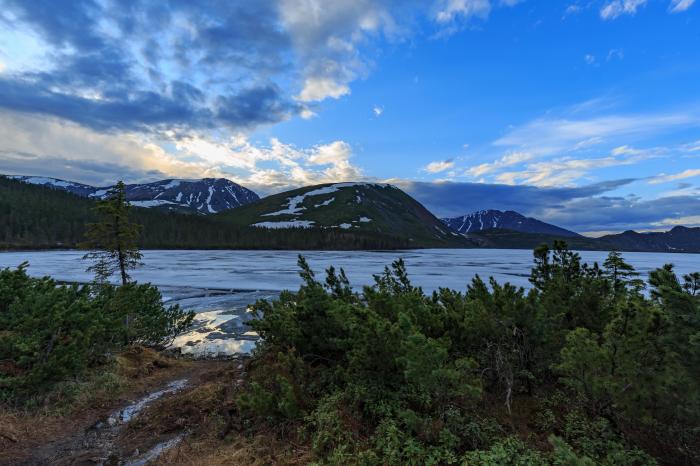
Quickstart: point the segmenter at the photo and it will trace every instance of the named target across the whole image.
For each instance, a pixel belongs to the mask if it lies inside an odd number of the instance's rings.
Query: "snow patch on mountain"
[[[287,198],[287,202],[286,207],[281,210],[264,214],[262,216],[297,215],[307,209],[301,205],[307,197],[312,197],[334,193],[341,189],[350,187],[361,186],[366,186],[370,185],[382,187],[387,187],[392,186],[387,184],[378,184],[358,182],[346,182],[342,183],[338,183],[309,191],[296,196]],[[332,202],[333,198],[326,203],[322,203],[316,206],[317,207]]]
[[[129,201],[131,205],[139,207],[146,207],[146,208],[163,206],[168,205],[178,205],[177,203],[166,200],[153,199],[155,200],[132,201]]]
[[[260,228],[276,229],[291,228],[310,228],[314,225],[314,221],[298,220],[294,220],[292,221],[264,222],[255,223],[252,226]]]

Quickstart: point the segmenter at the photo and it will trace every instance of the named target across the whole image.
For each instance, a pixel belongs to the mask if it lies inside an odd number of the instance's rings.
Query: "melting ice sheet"
[[[257,300],[275,298],[282,289],[296,290],[300,283],[296,262],[299,253],[303,254],[320,279],[324,279],[323,270],[331,265],[344,269],[352,285],[359,291],[363,285],[373,284],[372,275],[381,273],[384,267],[400,257],[406,261],[409,278],[428,293],[441,287],[463,290],[477,273],[486,280],[491,275],[500,283],[509,282],[518,286],[529,287],[528,279],[532,262],[532,252],[527,250],[449,249],[397,251],[229,251],[154,250],[144,251],[144,266],[131,274],[136,280],[157,285],[168,303],[176,303],[197,313],[193,330],[175,339],[174,346],[184,353],[197,357],[209,357],[248,352],[253,348],[257,337],[246,324],[251,318],[248,307]],[[59,280],[87,283],[92,278],[84,269],[90,264],[81,264],[82,251],[52,251],[30,252],[0,252],[0,268],[14,267],[27,260],[30,264],[28,271],[33,276],[50,275]],[[645,278],[650,270],[671,261],[679,275],[699,270],[699,256],[693,254],[623,253],[623,257]],[[581,252],[583,261],[602,263],[608,253],[602,252]]]
[[[251,330],[247,323],[253,317],[249,305],[260,299],[272,299],[278,296],[276,292],[264,291],[217,290],[179,289],[170,289],[163,293],[166,304],[178,304],[184,309],[196,312],[192,329],[174,338],[170,348],[192,358],[212,358],[227,357],[237,354],[249,354],[253,349],[258,339],[257,333]]]

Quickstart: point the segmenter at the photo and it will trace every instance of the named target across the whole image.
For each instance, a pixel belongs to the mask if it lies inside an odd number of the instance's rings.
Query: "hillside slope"
[[[139,244],[144,249],[259,249],[334,250],[401,249],[440,246],[434,242],[411,241],[407,238],[356,229],[330,228],[306,228],[276,229],[258,228],[235,224],[218,215],[195,215],[157,209],[150,209],[135,207],[132,212],[133,220],[142,226]],[[45,186],[29,184],[0,176],[0,249],[75,248],[83,241],[86,225],[96,220],[94,212],[95,200]]]
[[[453,232],[417,201],[396,187],[385,184],[361,183],[338,183],[310,186],[270,196],[248,205],[220,214],[221,218],[238,225],[255,227],[261,229],[284,229],[295,228],[337,230],[381,235],[406,240],[411,244],[439,247],[449,246],[456,247],[471,246],[470,241]]]
[[[452,229],[461,233],[475,233],[481,231],[492,229],[503,229],[528,233],[555,235],[563,237],[579,237],[580,235],[576,233],[554,225],[546,223],[531,217],[526,217],[516,211],[483,210],[459,217],[445,218],[440,219]]]

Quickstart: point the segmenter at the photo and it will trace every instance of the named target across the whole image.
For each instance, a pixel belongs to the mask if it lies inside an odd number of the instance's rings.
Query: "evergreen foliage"
[[[130,205],[126,198],[124,182],[120,181],[108,191],[105,199],[97,201],[95,208],[98,218],[98,222],[89,224],[87,232],[87,242],[82,246],[92,250],[86,254],[84,259],[96,262],[87,269],[94,272],[98,282],[104,282],[115,273],[119,273],[122,285],[126,285],[130,277],[127,270],[133,269],[140,265],[141,255],[137,245],[139,234],[139,225],[131,222],[129,217]]]
[[[136,344],[162,347],[191,323],[194,314],[182,310],[177,306],[164,306],[159,291],[151,285],[130,283],[124,286],[116,287],[107,284],[91,285],[60,285],[51,278],[31,278],[26,274],[26,263],[13,270],[0,270],[0,401],[15,403],[25,401],[49,391],[56,383],[79,376],[92,367],[107,363],[115,352],[128,345]],[[127,314],[132,318],[128,329],[124,324]]]
[[[237,404],[251,426],[277,426],[282,432],[309,436],[315,452],[322,464],[650,465],[655,464],[694,464],[700,461],[700,301],[695,274],[688,275],[681,284],[670,264],[650,273],[648,295],[636,272],[613,251],[602,266],[585,264],[561,242],[535,250],[531,291],[475,277],[464,293],[442,288],[429,296],[409,282],[404,264],[398,260],[361,293],[353,292],[342,270],[328,269],[325,281],[318,281],[302,257],[299,261],[303,283],[297,292],[283,292],[278,300],[257,302],[253,324],[263,340],[252,362],[249,385]]]

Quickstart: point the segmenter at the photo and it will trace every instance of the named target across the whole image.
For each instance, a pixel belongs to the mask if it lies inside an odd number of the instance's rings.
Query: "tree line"
[[[351,231],[339,229],[310,229],[296,228],[280,230],[238,226],[227,221],[224,217],[198,215],[143,208],[133,208],[130,214],[133,221],[142,226],[136,243],[140,248],[155,249],[285,249],[311,250],[316,249],[393,249],[415,247],[408,239],[380,233]],[[43,248],[74,248],[84,242],[88,224],[94,223],[99,215],[95,210],[95,201],[43,186],[31,185],[0,176],[0,249]]]

